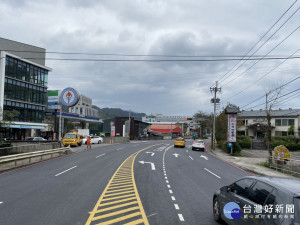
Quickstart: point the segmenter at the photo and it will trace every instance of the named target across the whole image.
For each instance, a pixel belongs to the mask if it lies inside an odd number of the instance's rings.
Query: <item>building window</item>
[[[282,131],[282,136],[288,136],[288,132],[286,131]]]
[[[276,119],[275,122],[276,127],[277,126],[281,126],[281,119]]]
[[[248,125],[248,120],[243,120],[243,125],[246,126]]]
[[[288,125],[290,126],[294,126],[294,119],[288,119]]]

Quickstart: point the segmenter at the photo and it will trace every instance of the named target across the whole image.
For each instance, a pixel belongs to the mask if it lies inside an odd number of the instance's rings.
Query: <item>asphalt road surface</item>
[[[173,148],[173,141],[158,141],[136,142],[104,146],[93,145],[93,149],[54,159],[6,173],[0,174],[0,224],[11,225],[23,224],[21,225],[56,225],[69,224],[73,225],[88,224],[151,224],[155,225],[174,224],[205,224],[209,225],[218,224],[213,220],[212,209],[212,196],[215,190],[249,174],[218,159],[206,152],[191,151],[192,140],[188,140],[185,148]]]

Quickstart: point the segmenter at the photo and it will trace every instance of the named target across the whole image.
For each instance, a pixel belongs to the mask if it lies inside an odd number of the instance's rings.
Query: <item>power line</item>
[[[299,74],[298,72],[297,77],[296,77],[289,81],[284,84],[280,85],[280,86],[275,88],[270,91],[270,93],[276,90],[277,89],[279,89],[299,79],[300,77],[300,76],[298,76],[299,75],[300,73]],[[261,99],[265,97],[265,95],[262,95],[262,96],[258,98],[243,106],[240,108],[243,108]]]
[[[273,101],[284,97],[300,90],[300,88],[296,89],[292,91],[281,96],[277,97],[274,99],[274,98],[267,101],[267,103],[269,103]],[[258,106],[265,105],[266,104],[264,101],[264,103],[256,105],[257,106],[250,107],[246,109],[245,110],[257,107]]]
[[[214,62],[227,61],[231,61],[244,60],[244,59],[238,58],[234,58],[214,59],[147,59],[99,59],[95,59],[75,58],[46,58],[46,60],[61,61],[72,61],[93,62]],[[260,60],[258,61],[265,60],[274,60],[295,59],[299,59],[300,57],[300,56],[295,56],[291,57],[269,57],[257,58],[245,59],[245,60],[249,61],[249,60],[253,61]],[[24,59],[29,60],[38,59],[42,59],[40,58],[36,58],[28,57],[30,58],[25,57],[27,58],[21,58]]]
[[[244,57],[246,57],[258,44],[272,29],[283,17],[294,5],[297,1],[298,0],[296,0],[277,20],[267,31],[252,47],[246,54]],[[222,79],[231,71],[242,61],[240,61],[232,67],[227,73],[222,76],[219,80],[221,82]],[[244,61],[244,63],[235,69],[229,76],[236,71],[237,71],[237,69],[241,67],[246,61]],[[264,44],[260,46],[261,47],[257,49],[256,52],[265,44],[266,44],[266,43],[269,39],[264,43]],[[251,56],[247,56],[250,57],[256,53],[254,52]],[[291,17],[284,23],[285,24]],[[294,12],[293,16],[295,14]],[[276,33],[278,31],[277,29]],[[273,36],[275,34],[274,32]]]
[[[287,61],[287,59],[286,59],[280,63],[276,66],[274,67],[268,72],[264,75],[260,77],[260,78],[256,80],[251,84],[245,88],[244,88],[240,91],[235,94],[234,93],[231,97],[227,98],[230,99],[236,96],[237,96],[242,93],[246,90],[251,87],[258,82],[268,75],[281,65]],[[289,56],[292,56],[296,54],[300,49],[299,49],[296,51],[291,55]]]
[[[238,78],[242,75],[244,74],[257,64],[259,62],[265,58],[265,56],[266,56],[273,51],[281,44],[285,41],[294,33],[300,28],[300,26],[299,26],[295,29],[287,36],[280,42],[274,47],[266,54],[265,55],[264,57],[260,59],[247,69],[236,77],[230,81],[224,84],[223,87],[232,82]],[[300,8],[299,6],[298,10]]]

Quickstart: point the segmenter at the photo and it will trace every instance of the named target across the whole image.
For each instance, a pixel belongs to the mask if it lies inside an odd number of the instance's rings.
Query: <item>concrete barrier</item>
[[[103,143],[111,143],[112,140],[113,142],[114,143],[122,143],[129,142],[129,138],[128,137],[124,137],[116,136],[114,137],[104,137],[103,139]]]

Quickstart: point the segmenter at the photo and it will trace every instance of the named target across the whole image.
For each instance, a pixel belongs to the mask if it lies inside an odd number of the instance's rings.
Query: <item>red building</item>
[[[151,130],[151,131],[164,134],[171,134],[171,132],[172,130],[172,134],[179,136],[180,136],[182,131],[180,127],[177,127],[177,126],[173,124],[174,125],[168,124],[152,124],[150,128]]]

